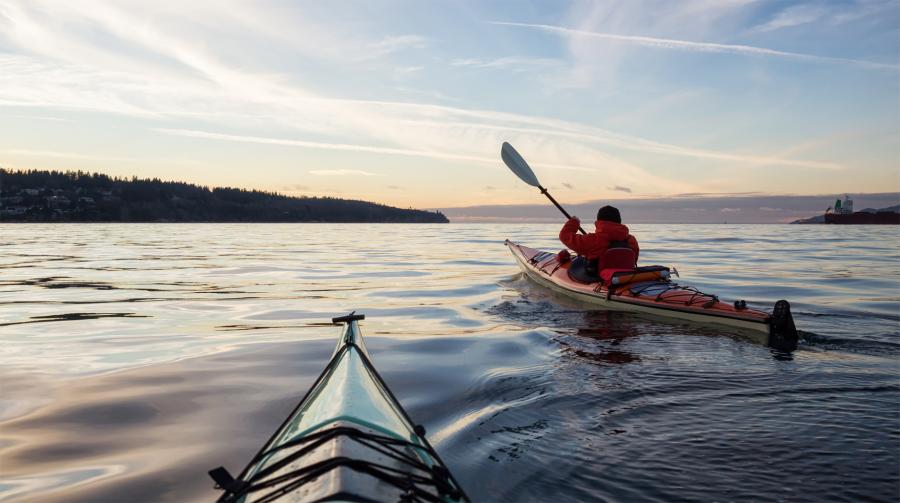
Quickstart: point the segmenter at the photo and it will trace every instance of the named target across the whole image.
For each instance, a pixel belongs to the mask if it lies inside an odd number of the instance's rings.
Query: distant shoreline
[[[325,197],[293,197],[271,192],[223,187],[210,188],[181,182],[163,181],[158,179],[114,178],[100,173],[43,171],[9,171],[0,169],[0,222],[19,223],[321,223],[449,223],[448,219],[441,212],[399,208],[373,202]]]

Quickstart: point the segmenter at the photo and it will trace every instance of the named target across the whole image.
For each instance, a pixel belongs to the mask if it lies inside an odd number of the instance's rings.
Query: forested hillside
[[[230,188],[211,188],[180,182],[168,182],[157,179],[117,178],[98,173],[45,171],[16,171],[0,170],[0,220],[32,222],[384,222],[447,223],[446,217],[442,213],[410,209],[403,209],[370,202],[326,197],[290,197],[271,192]]]

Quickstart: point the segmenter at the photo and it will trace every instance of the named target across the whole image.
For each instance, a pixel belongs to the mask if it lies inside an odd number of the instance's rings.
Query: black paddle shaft
[[[573,218],[569,214],[549,193],[545,187],[538,185],[539,190],[540,189],[541,193],[545,195],[568,219]],[[583,234],[587,234],[583,228],[579,224],[578,230]]]

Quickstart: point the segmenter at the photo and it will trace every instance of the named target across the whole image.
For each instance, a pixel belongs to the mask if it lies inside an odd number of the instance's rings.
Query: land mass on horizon
[[[558,197],[570,214],[578,216],[590,225],[599,207],[609,204],[619,208],[625,225],[638,224],[706,224],[726,222],[732,224],[758,223],[787,224],[798,220],[822,215],[824,207],[834,200],[832,195],[787,195],[752,193],[724,194],[686,194],[650,196],[616,199],[609,199],[575,202],[565,200],[566,191],[561,191]],[[534,223],[552,223],[562,225],[564,219],[552,205],[535,197],[535,204],[500,204],[442,208],[442,212],[453,222]],[[856,198],[858,203],[868,208],[880,208],[886,211],[900,203],[900,193],[895,192],[879,193],[857,193]]]
[[[210,188],[182,182],[162,181],[158,179],[118,178],[99,173],[28,170],[14,171],[0,169],[0,222],[304,222],[371,223],[448,223],[447,219],[441,212],[399,208],[371,202],[324,197],[292,197],[270,192],[232,188]]]
[[[808,218],[795,221],[790,223],[797,224],[886,224],[900,225],[900,205],[896,205],[878,209],[872,208],[867,208],[860,211],[843,214],[827,213]]]

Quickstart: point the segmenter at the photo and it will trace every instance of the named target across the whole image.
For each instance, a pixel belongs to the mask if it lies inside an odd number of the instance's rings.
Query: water
[[[793,354],[779,353],[723,330],[597,310],[551,294],[522,277],[502,242],[506,237],[540,248],[558,250],[555,225],[8,225],[0,227],[0,501],[209,501],[217,496],[205,471],[221,464],[238,472],[290,411],[325,364],[339,330],[326,324],[330,317],[355,309],[368,315],[363,328],[374,361],[412,417],[424,424],[434,445],[476,501],[653,500],[897,501],[900,491],[900,235],[893,227],[719,225],[705,226],[632,226],[642,245],[641,263],[677,264],[682,282],[766,309],[779,298],[791,299],[803,341]]]

